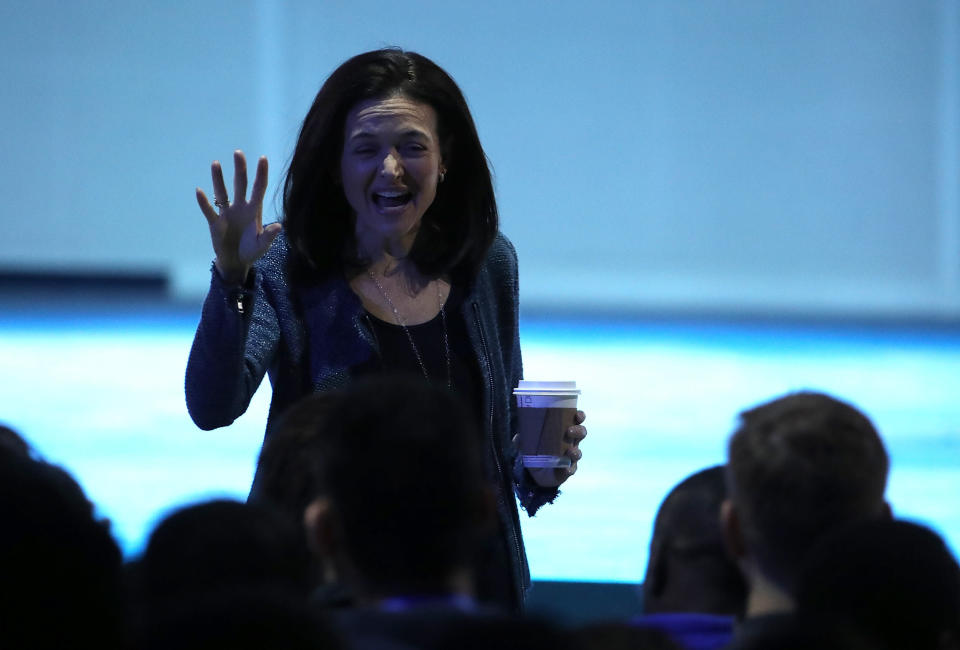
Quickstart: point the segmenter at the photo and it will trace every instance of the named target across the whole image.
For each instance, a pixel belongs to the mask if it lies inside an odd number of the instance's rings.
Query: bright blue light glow
[[[522,332],[526,377],[578,380],[589,431],[582,466],[555,503],[523,523],[533,574],[538,579],[640,582],[645,567],[650,526],[660,500],[672,486],[689,473],[723,460],[725,441],[739,410],[787,390],[811,388],[832,392],[857,404],[873,417],[885,437],[893,459],[889,494],[896,513],[934,525],[956,549],[960,544],[960,460],[960,334],[873,330],[860,336],[843,329],[730,325],[579,322],[562,324],[532,319]],[[270,386],[262,386],[248,412],[227,429],[200,432],[185,414],[183,375],[196,317],[137,318],[106,315],[75,320],[74,328],[39,318],[0,325],[0,372],[7,378],[0,417],[28,437],[48,459],[70,468],[112,524],[128,555],[137,553],[156,518],[175,505],[213,496],[245,497],[262,437]]]

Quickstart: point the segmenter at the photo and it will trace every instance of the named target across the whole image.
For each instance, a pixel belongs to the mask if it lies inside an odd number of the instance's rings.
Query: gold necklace
[[[391,309],[397,322],[401,327],[406,335],[412,350],[425,378],[429,382],[430,378],[419,350],[406,324],[399,311],[384,288],[371,271],[367,269],[367,274]],[[441,317],[447,376],[447,386],[448,390],[452,388],[451,361],[451,356],[445,312],[439,281],[437,287],[438,308]]]

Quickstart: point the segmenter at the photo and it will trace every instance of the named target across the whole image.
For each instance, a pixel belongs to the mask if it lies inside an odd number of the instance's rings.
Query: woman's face
[[[404,255],[412,245],[424,214],[435,199],[439,174],[442,168],[436,113],[431,106],[399,96],[362,102],[351,110],[346,119],[340,172],[345,196],[355,214],[358,242],[362,248],[377,250],[382,246],[393,255]]]

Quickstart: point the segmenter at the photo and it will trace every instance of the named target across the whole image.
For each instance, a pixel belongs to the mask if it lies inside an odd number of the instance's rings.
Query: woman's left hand
[[[587,429],[582,424],[585,420],[585,413],[578,410],[575,417],[575,424],[565,431],[564,440],[566,447],[564,455],[571,459],[571,465],[567,467],[555,468],[530,468],[529,470],[536,483],[542,487],[555,487],[560,485],[576,472],[578,467],[578,461],[582,459],[582,452],[579,447],[580,442],[587,436]]]

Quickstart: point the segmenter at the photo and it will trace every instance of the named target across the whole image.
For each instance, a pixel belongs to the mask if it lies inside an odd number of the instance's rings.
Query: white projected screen
[[[204,223],[193,198],[194,186],[209,188],[209,163],[238,149],[271,157],[273,192],[305,112],[324,77],[346,57],[381,45],[398,45],[428,55],[453,74],[468,97],[494,170],[504,231],[519,247],[525,307],[755,311],[926,314],[960,313],[960,252],[957,2],[609,2],[594,10],[579,2],[423,3],[410,12],[385,2],[365,3],[362,21],[352,3],[259,1],[186,3],[101,2],[86,3],[3,3],[1,13],[5,170],[0,179],[7,210],[0,259],[2,269],[166,272],[181,295],[199,296],[205,290],[211,252]]]

